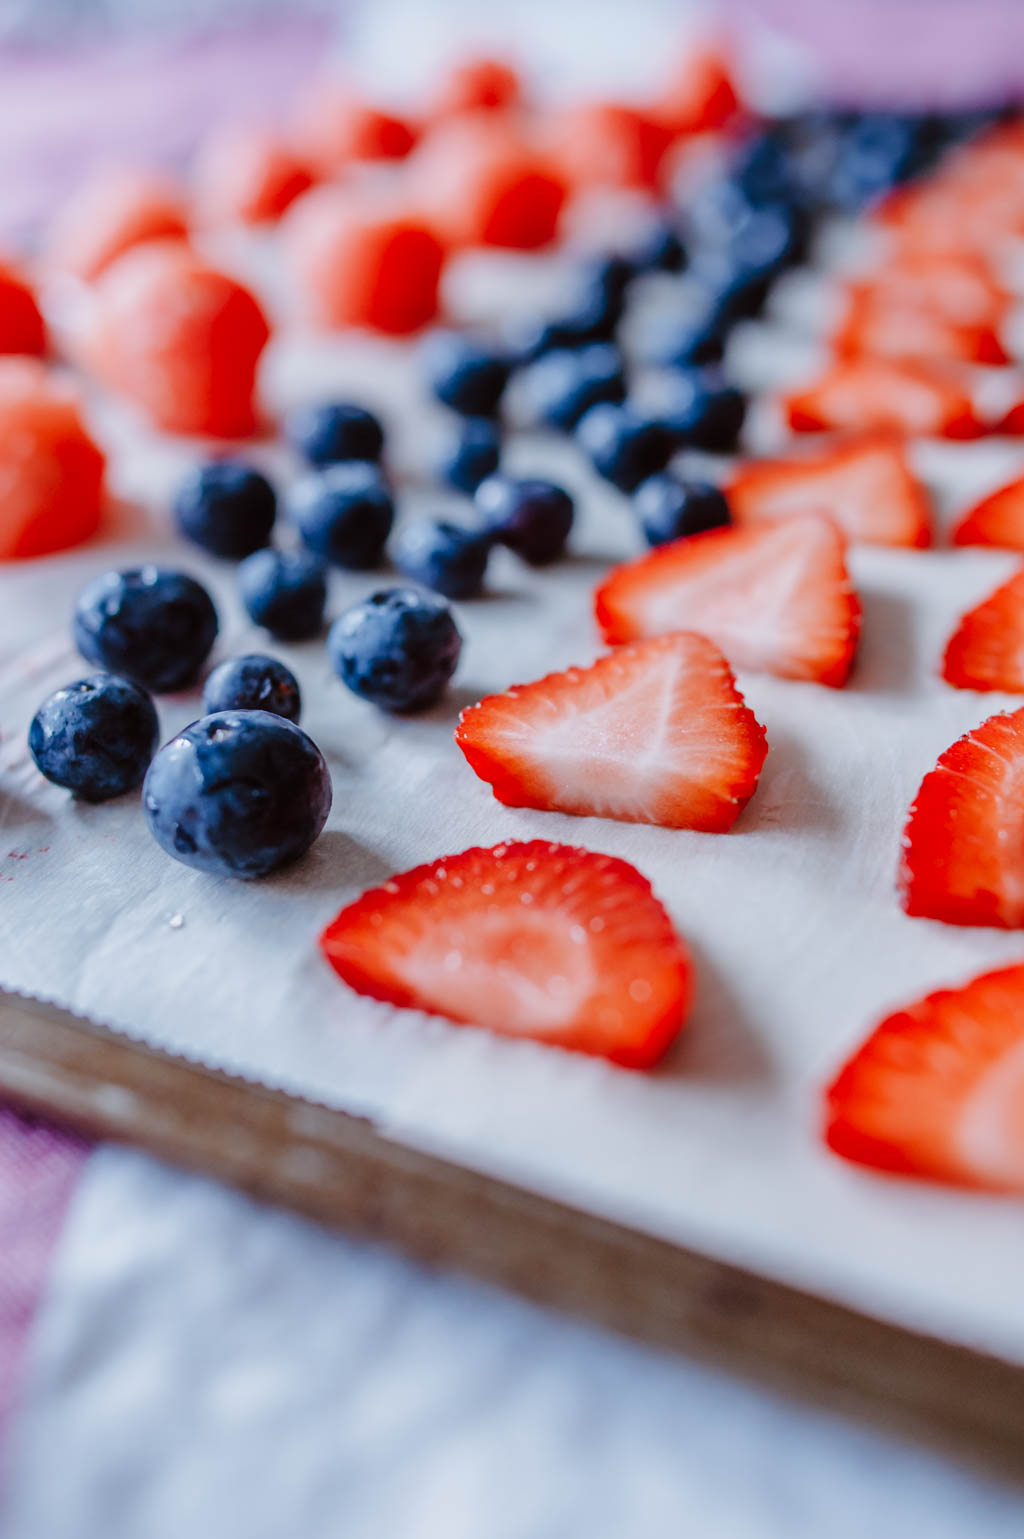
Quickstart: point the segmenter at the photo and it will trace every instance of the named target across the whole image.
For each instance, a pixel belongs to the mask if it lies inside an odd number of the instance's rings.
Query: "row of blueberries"
[[[597,472],[623,492],[634,494],[642,532],[653,545],[726,522],[729,512],[721,495],[705,483],[686,483],[663,473],[680,448],[728,454],[736,449],[746,410],[745,396],[718,369],[732,326],[759,311],[774,280],[802,256],[821,206],[852,207],[925,169],[944,147],[978,128],[978,121],[832,113],[771,122],[741,144],[724,173],[709,182],[678,216],[666,207],[631,251],[592,255],[580,261],[573,303],[557,315],[533,321],[505,347],[464,333],[435,330],[421,348],[421,369],[432,395],[458,415],[435,466],[440,482],[475,498],[475,521],[468,526],[440,519],[416,519],[398,530],[390,553],[402,574],[452,598],[468,598],[481,591],[491,543],[503,542],[537,565],[561,555],[572,519],[572,503],[560,487],[499,477],[501,404],[512,373],[524,368],[523,393],[534,422],[575,435]],[[285,438],[313,470],[288,493],[287,513],[311,555],[352,570],[378,566],[394,522],[394,498],[381,465],[385,434],[375,416],[355,404],[330,403],[300,407],[285,419]],[[181,489],[175,509],[182,532],[217,555],[240,559],[269,544],[277,501],[270,483],[250,468],[224,462],[204,467]],[[676,326],[661,327],[648,359],[667,367],[658,415],[642,412],[628,398],[626,373],[617,338],[632,283],[650,272],[687,273],[685,313]],[[322,618],[324,574],[298,555],[264,555],[241,576],[243,593],[254,619],[288,640],[315,633]]]
[[[142,802],[148,828],[163,850],[186,865],[214,874],[245,878],[262,877],[305,854],[321,832],[332,805],[332,780],[321,750],[287,713],[298,710],[298,685],[288,670],[272,659],[252,656],[231,660],[212,672],[203,696],[206,713],[160,749],[158,716],[150,693],[129,678],[109,673],[96,673],[51,694],[34,717],[29,730],[29,748],[43,775],[90,801],[105,801],[143,785]]]
[[[766,122],[740,145],[723,173],[695,191],[687,189],[683,222],[691,282],[684,306],[673,324],[659,326],[648,353],[650,361],[686,366],[720,360],[730,331],[738,322],[759,313],[776,278],[806,255],[816,222],[825,213],[858,211],[889,191],[928,171],[948,148],[968,138],[1001,116],[1001,108],[960,114],[857,113],[839,110],[815,110]]]
[[[84,589],[75,608],[73,631],[80,653],[103,670],[55,691],[42,704],[31,722],[27,746],[42,775],[86,801],[104,802],[143,785],[144,815],[157,842],[174,858],[204,871],[242,877],[263,876],[303,854],[320,833],[331,806],[331,777],[320,750],[298,726],[302,698],[296,677],[280,661],[257,653],[231,659],[212,669],[203,687],[203,715],[158,751],[159,721],[151,695],[191,686],[208,657],[219,627],[215,608],[203,585],[183,573],[149,567],[105,574]],[[339,676],[356,693],[383,708],[395,711],[425,709],[441,696],[460,658],[461,638],[448,606],[440,599],[409,587],[378,592],[342,614],[328,634],[328,653]]]
[[[107,801],[143,785],[142,803],[147,824],[158,845],[177,860],[209,873],[247,878],[264,876],[304,854],[322,831],[332,803],[331,776],[321,751],[296,722],[301,706],[299,686],[288,668],[272,658],[252,655],[228,660],[210,673],[203,690],[204,715],[159,749],[159,720],[150,693],[133,678],[109,672],[95,673],[54,692],[41,706],[29,727],[29,749],[41,773],[86,801]]]
[[[276,493],[264,475],[244,463],[223,460],[198,467],[180,489],[174,505],[178,528],[199,546],[223,558],[243,558],[238,574],[242,599],[252,619],[285,641],[308,639],[322,628],[328,564],[351,570],[368,570],[381,564],[394,519],[394,500],[381,467],[366,461],[342,461],[294,483],[287,500],[287,517],[301,538],[303,549],[278,550],[267,546],[276,516]],[[392,540],[391,557],[403,575],[450,598],[471,598],[481,591],[491,548],[500,542],[533,565],[549,564],[563,554],[574,519],[574,502],[562,488],[548,481],[490,475],[476,488],[472,526],[429,517],[407,521]]]
[[[394,498],[378,460],[368,458],[367,430],[373,428],[378,456],[384,437],[373,415],[353,404],[335,403],[302,410],[305,420],[327,420],[359,431],[335,433],[330,451],[337,458],[298,480],[287,495],[286,513],[306,549],[300,553],[267,549],[276,518],[277,496],[269,480],[253,467],[235,460],[214,461],[193,471],[179,490],[173,506],[178,527],[190,540],[221,558],[244,559],[240,572],[241,594],[252,619],[285,640],[305,639],[320,630],[326,591],[325,562],[356,571],[379,565],[394,523]],[[391,542],[391,560],[405,576],[450,598],[467,599],[482,591],[491,547],[501,543],[532,565],[546,565],[562,556],[574,519],[574,502],[563,488],[543,479],[514,479],[497,473],[497,445],[492,458],[477,468],[488,473],[463,477],[463,489],[473,493],[473,523],[424,516],[404,523]],[[593,405],[580,423],[579,436],[596,466],[623,491],[636,492],[635,511],[648,542],[655,545],[729,521],[724,496],[706,481],[677,478],[664,471],[678,441],[664,424],[639,416],[626,405]],[[740,421],[745,403],[740,393],[722,385],[717,400],[738,403]],[[471,417],[463,428],[494,430],[489,422]],[[467,455],[459,450],[463,473]]]

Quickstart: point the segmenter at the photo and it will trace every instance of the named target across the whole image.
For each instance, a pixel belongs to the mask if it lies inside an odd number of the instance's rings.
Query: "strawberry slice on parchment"
[[[832,1150],[847,1160],[891,1172],[959,1185],[1024,1194],[1024,964],[983,974],[961,988],[940,990],[886,1018],[848,1061],[827,1091],[825,1140]]]
[[[715,529],[666,544],[642,558],[613,569],[595,594],[596,615],[606,641],[620,643],[686,629],[706,635],[722,650],[732,667],[841,687],[850,672],[859,630],[860,606],[847,572],[844,537],[827,517],[805,516],[759,527]]]
[[[730,668],[716,646],[700,634],[676,633],[624,646],[586,668],[572,668],[489,697],[462,712],[455,738],[475,773],[492,786],[496,798],[509,805],[715,832],[730,828],[755,790],[767,750],[764,731],[736,689]]]
[[[931,544],[929,497],[908,466],[905,448],[898,439],[886,434],[870,434],[833,444],[812,454],[740,463],[725,490],[735,521],[742,525],[759,525],[811,513],[826,513],[851,541],[891,546],[921,548]]]
[[[1024,927],[1024,711],[992,716],[945,751],[923,780],[909,814],[904,833],[900,879],[904,907],[909,914],[961,925],[1015,929]]]
[[[662,1056],[683,1025],[692,994],[692,965],[687,951],[646,879],[626,861],[587,850],[535,840],[469,849],[400,874],[343,909],[321,935],[321,947],[330,965],[352,989],[382,1001],[444,1016],[451,1020],[606,1058],[632,1068],[648,1068]]]

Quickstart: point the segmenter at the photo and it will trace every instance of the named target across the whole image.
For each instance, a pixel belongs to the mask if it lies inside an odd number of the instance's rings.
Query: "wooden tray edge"
[[[1024,1445],[1024,1367],[874,1318],[703,1254],[603,1219],[384,1137],[365,1119],[321,1107],[154,1050],[45,1002],[0,990],[0,1098],[22,1110],[50,1118],[86,1136],[127,1142],[173,1164],[207,1175],[327,1226],[385,1242],[428,1264],[452,1268],[658,1346],[717,1362],[838,1408],[866,1411],[1020,1475]]]

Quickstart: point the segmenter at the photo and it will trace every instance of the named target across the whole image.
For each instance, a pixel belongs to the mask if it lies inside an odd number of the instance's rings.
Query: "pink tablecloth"
[[[87,1153],[85,1146],[44,1126],[0,1108],[0,1429],[17,1392],[19,1366],[26,1336],[79,1168]]]
[[[329,39],[325,19],[300,13],[240,31],[212,27],[175,44],[164,37],[132,37],[120,43],[60,50],[25,44],[0,48],[0,137],[7,148],[0,177],[0,241],[16,240],[30,233],[95,160],[158,161],[182,166],[207,127],[221,117],[242,116],[270,122],[293,101],[296,91],[319,62]]]

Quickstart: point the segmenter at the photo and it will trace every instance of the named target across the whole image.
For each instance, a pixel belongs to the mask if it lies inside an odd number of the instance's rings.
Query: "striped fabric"
[[[40,1124],[0,1108],[0,1428],[14,1400],[26,1337],[79,1169],[88,1151],[85,1146]]]

